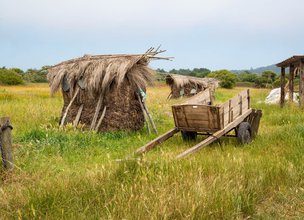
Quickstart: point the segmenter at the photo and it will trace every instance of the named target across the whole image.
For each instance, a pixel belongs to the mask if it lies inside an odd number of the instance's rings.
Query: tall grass
[[[1,171],[0,190],[0,219],[169,219],[280,219],[293,218],[300,219],[304,217],[304,169],[303,160],[304,150],[303,146],[304,136],[304,113],[295,106],[288,106],[282,109],[275,105],[266,105],[262,103],[269,91],[252,89],[252,106],[264,110],[258,137],[249,145],[241,148],[234,139],[224,138],[184,160],[173,160],[176,155],[201,140],[202,136],[195,142],[183,142],[178,134],[159,147],[141,158],[120,162],[114,161],[126,156],[156,136],[148,134],[146,128],[138,132],[121,132],[98,134],[71,128],[60,130],[57,126],[62,104],[60,94],[50,98],[46,84],[9,87],[0,87],[0,115],[8,115],[12,118],[14,141],[14,156],[16,168],[12,174]],[[148,89],[148,105],[161,134],[174,126],[170,106],[182,100],[165,101],[170,89],[161,84]],[[232,90],[219,89],[216,94],[217,102],[223,102],[243,89],[237,88]]]

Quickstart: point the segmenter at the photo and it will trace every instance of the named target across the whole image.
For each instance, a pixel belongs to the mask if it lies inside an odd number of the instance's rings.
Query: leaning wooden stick
[[[95,113],[93,117],[91,125],[90,130],[94,130],[97,120],[101,107],[103,99],[104,93],[104,91],[102,91],[99,97],[99,98],[96,108]]]
[[[60,126],[60,127],[64,127],[63,126],[65,122],[66,117],[70,108],[73,103],[79,92],[79,88],[78,86],[74,95],[66,109],[61,121]]]
[[[151,133],[149,124],[146,116],[144,108],[140,95],[137,93],[136,94],[140,104],[141,109],[144,115],[144,119],[147,126],[147,127],[149,134]]]
[[[152,127],[156,134],[158,135],[158,133],[155,125],[151,115],[147,108],[147,107],[144,101],[142,102],[145,110],[147,114],[152,125]]]
[[[76,127],[77,127],[78,124],[80,119],[84,104],[83,104],[80,106],[75,119],[73,123],[73,126]]]
[[[171,92],[168,96],[166,100],[172,99],[171,98],[172,94],[172,90]]]
[[[103,121],[104,116],[105,118],[106,108],[108,107],[105,106],[103,110],[102,115],[101,115],[99,120],[95,129],[95,131],[98,131],[102,121]]]

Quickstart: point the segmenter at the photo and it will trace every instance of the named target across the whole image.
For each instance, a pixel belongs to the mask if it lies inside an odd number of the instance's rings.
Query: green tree
[[[22,74],[24,74],[24,71],[22,69],[18,68],[11,68],[9,69],[21,75]]]
[[[193,68],[195,69],[190,70],[192,69],[177,69],[179,70],[173,69],[168,72],[170,73],[184,75],[192,76],[196,77],[200,77],[202,78],[207,76],[211,71],[209,69],[205,68]]]
[[[259,88],[265,88],[267,86],[268,80],[266,77],[262,76],[258,76],[255,81],[255,86]]]
[[[211,77],[219,79],[220,81],[219,85],[224,88],[232,88],[234,87],[237,80],[237,75],[227,70],[217,70],[219,71],[215,71],[208,74],[208,77]]]
[[[269,86],[269,85],[273,86],[272,85],[275,80],[277,76],[273,71],[267,70],[268,71],[263,71],[261,75],[256,78],[255,83],[256,87],[262,87],[264,88]]]
[[[256,78],[258,77],[257,74],[246,71],[241,73],[238,75],[238,77],[241,82],[255,82]]]
[[[271,83],[275,81],[277,74],[272,71],[269,70],[262,72],[262,77],[266,78],[267,79],[269,83]]]
[[[47,71],[49,67],[50,66],[44,66],[40,68],[42,69],[29,69],[24,73],[23,77],[25,81],[35,83],[42,83],[47,82]]]

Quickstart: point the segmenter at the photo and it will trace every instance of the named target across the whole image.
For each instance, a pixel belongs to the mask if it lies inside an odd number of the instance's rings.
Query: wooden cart
[[[195,139],[197,135],[207,135],[208,137],[199,143],[178,155],[177,158],[182,158],[197,151],[211,143],[217,140],[222,136],[237,137],[241,144],[247,144],[257,135],[260,119],[262,115],[261,110],[255,110],[250,108],[250,92],[249,89],[241,92],[233,98],[222,104],[218,105],[213,105],[213,96],[209,90],[202,92],[190,99],[185,103],[172,106],[172,110],[175,124],[175,128],[158,137],[137,150],[134,154],[139,155],[147,152],[171,137],[178,132],[181,131],[183,139]],[[235,134],[228,134],[233,130]]]

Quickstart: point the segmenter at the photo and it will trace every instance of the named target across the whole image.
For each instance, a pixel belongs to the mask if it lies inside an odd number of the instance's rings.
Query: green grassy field
[[[175,156],[201,140],[200,136],[196,142],[183,142],[179,134],[170,139],[160,147],[147,154],[142,159],[123,162],[114,161],[126,156],[156,136],[148,134],[146,128],[138,132],[122,132],[98,134],[66,127],[63,131],[58,128],[58,120],[61,111],[62,101],[60,94],[50,98],[47,84],[35,84],[11,87],[0,86],[0,116],[10,116],[14,127],[13,133],[15,169],[12,173],[5,173],[0,167],[0,219],[212,219],[304,219],[304,123],[304,113],[295,106],[287,106],[282,109],[275,105],[261,104],[270,90],[252,89],[252,107],[264,110],[259,135],[251,144],[244,147],[238,145],[235,139],[222,138],[221,144],[215,143],[195,154],[183,160],[174,160]],[[173,127],[173,122],[170,106],[182,100],[165,101],[170,89],[164,85],[158,85],[148,89],[148,106],[154,118],[159,132],[163,133]],[[238,93],[243,88],[236,88],[231,90],[218,89],[216,93],[217,102],[222,102]]]

